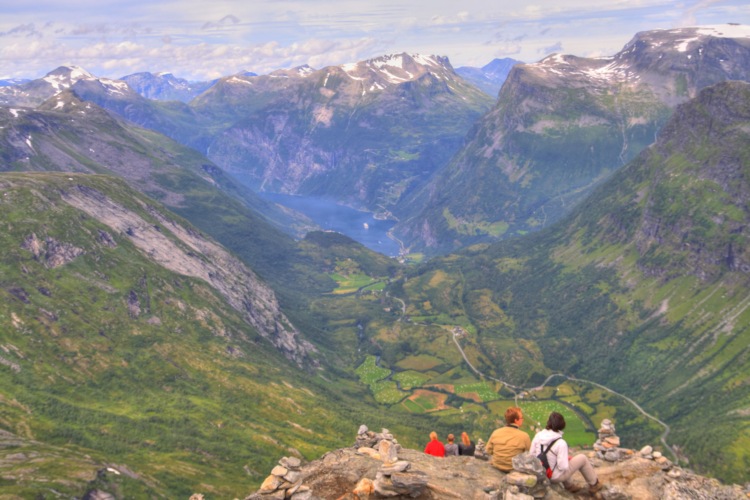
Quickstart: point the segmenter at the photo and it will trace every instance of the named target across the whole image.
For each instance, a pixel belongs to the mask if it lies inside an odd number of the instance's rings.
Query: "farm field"
[[[472,432],[490,432],[504,421],[504,413],[507,408],[518,405],[525,414],[524,430],[531,436],[545,427],[549,414],[554,411],[561,413],[566,419],[565,440],[573,447],[591,447],[597,438],[596,431],[604,419],[612,419],[628,440],[635,440],[644,434],[658,436],[659,429],[620,398],[602,389],[582,382],[566,381],[531,392],[524,392],[515,400],[502,384],[478,378],[460,366],[447,366],[443,360],[427,354],[410,355],[399,361],[392,370],[383,366],[377,366],[376,356],[368,355],[356,370],[361,382],[367,385],[376,402],[406,413],[432,415],[446,422],[456,422],[457,417]]]
[[[386,284],[382,280],[363,274],[357,274],[345,275],[338,273],[333,273],[329,276],[338,283],[338,287],[331,293],[335,295],[341,295],[355,292],[362,288],[367,287],[368,290],[382,290]]]

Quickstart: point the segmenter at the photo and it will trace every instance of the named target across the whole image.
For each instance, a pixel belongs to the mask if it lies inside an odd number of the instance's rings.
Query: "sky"
[[[77,65],[100,77],[118,78],[137,72],[169,72],[178,77],[201,82],[249,70],[259,74],[306,64],[317,69],[401,52],[447,56],[454,67],[468,66],[481,67],[496,58],[511,58],[525,62],[535,62],[554,52],[593,58],[614,55],[639,31],[731,23],[750,24],[750,2],[746,0],[528,0],[239,0],[0,0],[0,78],[38,78],[62,65]]]

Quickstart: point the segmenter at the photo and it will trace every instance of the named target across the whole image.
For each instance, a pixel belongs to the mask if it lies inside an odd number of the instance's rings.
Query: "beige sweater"
[[[529,435],[514,426],[506,426],[497,429],[493,432],[488,441],[486,447],[486,452],[492,456],[492,465],[502,471],[507,472],[512,471],[512,458],[517,455],[530,449],[531,445],[531,441]]]

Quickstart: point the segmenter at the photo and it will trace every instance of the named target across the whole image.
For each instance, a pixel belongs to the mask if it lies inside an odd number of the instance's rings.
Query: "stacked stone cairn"
[[[309,487],[302,484],[303,478],[300,470],[301,460],[296,457],[285,457],[280,460],[263,483],[260,488],[259,492],[264,500],[309,500],[312,496]]]
[[[620,448],[620,439],[615,432],[615,425],[608,419],[604,419],[598,432],[598,438],[593,447],[597,457],[608,462],[617,462],[635,456],[639,456],[646,459],[653,460],[661,466],[662,470],[669,471],[673,466],[672,462],[668,459],[660,452],[654,450],[652,446],[645,446],[639,452],[629,449]],[[680,472],[675,470],[671,477],[678,477]]]
[[[393,436],[386,428],[379,433],[370,432],[366,425],[361,425],[354,445],[358,453],[368,455],[384,462],[377,473],[374,481],[366,478],[362,479],[353,492],[360,497],[365,496],[373,492],[385,497],[391,497],[401,495],[408,497],[417,497],[423,493],[427,487],[428,479],[424,473],[417,471],[410,471],[411,463],[405,460],[399,460],[398,453],[401,447]]]
[[[604,418],[598,431],[598,438],[593,447],[597,457],[608,462],[617,462],[624,459],[629,458],[633,455],[633,451],[628,449],[620,448],[620,439],[615,432],[615,427],[612,421]]]

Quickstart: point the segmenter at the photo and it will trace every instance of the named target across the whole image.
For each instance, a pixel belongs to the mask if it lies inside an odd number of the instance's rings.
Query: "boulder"
[[[513,469],[526,474],[534,475],[537,479],[538,482],[543,482],[546,478],[546,471],[538,458],[529,452],[525,452],[513,457],[512,461]]]
[[[379,442],[378,447],[378,452],[381,459],[386,463],[395,463],[398,459],[396,445],[391,441],[384,439]]]
[[[507,484],[517,486],[521,488],[529,489],[535,487],[538,481],[536,476],[532,474],[527,474],[514,470],[509,473],[505,476],[505,480]]]
[[[280,460],[280,465],[284,466],[292,470],[298,470],[301,464],[301,460],[296,457],[285,457]]]
[[[372,480],[368,478],[362,478],[357,484],[352,492],[357,498],[369,498],[370,495],[374,493],[374,485]]]

